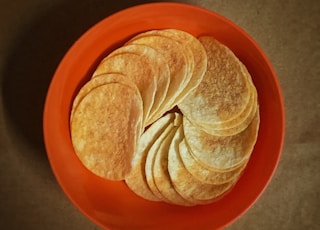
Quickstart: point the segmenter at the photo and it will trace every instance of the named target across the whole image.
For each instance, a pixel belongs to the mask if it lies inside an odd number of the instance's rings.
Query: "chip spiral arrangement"
[[[111,180],[124,180],[130,189],[144,199],[155,201],[163,201],[173,204],[187,206],[210,203],[222,197],[235,185],[246,167],[257,139],[260,120],[257,93],[250,75],[245,66],[228,47],[220,43],[211,36],[201,36],[197,38],[187,32],[175,29],[163,29],[144,32],[135,36],[122,46],[112,52],[101,61],[90,80],[81,88],[74,100],[70,118],[71,137],[75,152],[83,164],[96,175]]]

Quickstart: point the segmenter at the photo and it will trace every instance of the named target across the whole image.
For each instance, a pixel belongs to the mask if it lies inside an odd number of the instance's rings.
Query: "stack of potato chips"
[[[75,151],[82,163],[95,174],[110,180],[124,180],[130,189],[138,195],[148,200],[163,201],[173,204],[189,206],[213,202],[222,196],[233,187],[241,175],[249,160],[257,139],[260,118],[256,89],[246,68],[230,49],[210,36],[195,37],[187,32],[175,29],[163,29],[143,32],[130,39],[127,43],[112,52],[102,60],[90,80],[81,88],[74,101],[70,118],[71,136]]]

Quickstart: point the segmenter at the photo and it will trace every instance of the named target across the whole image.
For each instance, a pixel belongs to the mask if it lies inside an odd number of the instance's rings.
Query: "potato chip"
[[[221,136],[228,136],[237,134],[244,130],[250,123],[255,115],[258,108],[257,96],[257,92],[252,82],[250,74],[248,72],[244,66],[245,73],[246,73],[250,89],[250,97],[249,102],[245,109],[235,118],[224,122],[219,124],[211,124],[207,122],[198,122],[192,121],[193,123],[197,125],[203,130],[212,135]]]
[[[143,107],[144,111],[143,116],[143,122],[145,122],[148,117],[154,102],[157,87],[156,82],[156,74],[154,68],[149,64],[147,60],[139,55],[131,53],[120,53],[116,55],[109,56],[102,61],[98,66],[96,70],[93,75],[93,79],[94,78],[104,73],[119,73],[131,79],[135,83],[139,90],[143,101]]]
[[[103,76],[101,78],[93,79],[89,81],[83,86],[81,88],[75,97],[73,101],[72,107],[71,110],[70,120],[72,120],[74,110],[78,105],[81,100],[92,90],[102,85],[112,83],[117,83],[119,82],[125,84],[132,84],[132,81],[129,79],[123,77],[125,76],[119,73],[109,73],[107,74],[103,74]]]
[[[243,131],[237,135],[229,136],[214,136],[207,133],[195,126],[184,116],[183,122],[183,126],[185,135],[186,142],[192,155],[203,165],[208,168],[212,168],[214,170],[226,170],[237,166],[245,161],[249,158],[252,151],[257,138],[259,124],[260,120],[259,115],[258,110],[253,120],[249,126]]]
[[[147,32],[147,34],[156,34],[164,36],[169,37],[180,43],[184,48],[186,50],[190,49],[194,62],[193,66],[191,79],[186,82],[184,89],[176,99],[174,103],[175,105],[182,101],[187,95],[199,85],[202,80],[207,68],[207,55],[205,50],[203,46],[199,40],[191,34],[181,30],[173,29],[164,29],[162,30],[155,30]]]
[[[158,152],[155,157],[153,168],[153,175],[154,181],[159,191],[167,202],[180,205],[187,206],[194,205],[182,197],[174,188],[172,184],[168,170],[168,151],[172,141],[179,140],[176,138],[173,140],[173,136],[176,135],[177,130],[182,130],[182,127],[178,129],[182,124],[182,117],[180,114],[176,114],[176,118],[174,124],[175,127],[170,133],[163,141],[160,145]]]
[[[251,122],[255,115],[257,111],[258,107],[257,103],[254,103],[252,107],[246,114],[240,115],[238,120],[242,119],[242,121],[241,122],[237,121],[237,125],[233,125],[232,127],[218,128],[217,129],[214,125],[213,128],[211,125],[203,123],[193,123],[200,129],[206,132],[211,135],[218,136],[229,136],[236,135],[245,130]]]
[[[241,63],[231,50],[211,37],[200,37],[199,39],[206,51],[208,58],[207,70],[202,81],[197,88],[180,103],[178,105],[183,114],[193,121],[214,124],[219,124],[236,118],[246,107],[249,102],[250,96],[250,90],[247,78],[242,69]]]
[[[179,44],[180,44],[181,48],[180,49],[184,54],[186,58],[187,64],[187,72],[181,85],[182,90],[178,97],[182,98],[181,97],[186,94],[187,90],[186,86],[190,83],[190,80],[196,77],[192,74],[196,71],[196,72],[200,70],[201,72],[201,69],[195,69],[195,54],[192,52],[196,51],[190,48],[194,48],[195,44],[193,43],[199,44],[202,49],[203,50],[197,50],[197,52],[202,51],[204,52],[202,53],[196,54],[199,55],[204,54],[206,58],[206,54],[204,49],[202,45],[199,41],[199,40],[195,38],[191,35],[185,32],[180,31],[180,30],[169,29],[165,29],[161,30],[153,30],[142,33],[136,36],[131,40],[134,40],[139,39],[145,37],[154,36],[165,37],[173,40]],[[168,107],[171,108],[176,105],[176,100]],[[194,39],[190,43],[190,37]],[[196,79],[200,82],[202,77],[201,75],[200,79]],[[196,67],[199,68],[199,66]]]
[[[155,158],[162,143],[170,133],[174,131],[175,127],[172,121],[165,129],[155,141],[151,146],[147,154],[146,160],[145,169],[146,180],[150,189],[153,193],[155,195],[159,198],[163,200],[167,200],[166,199],[161,193],[157,187],[154,180],[153,174],[153,170]]]
[[[164,101],[166,97],[170,82],[170,71],[169,66],[167,62],[164,58],[163,55],[158,52],[154,49],[148,46],[139,44],[128,44],[117,49],[108,55],[108,57],[117,55],[123,53],[132,53],[138,55],[144,59],[148,62],[149,66],[153,68],[154,76],[156,80],[156,85],[157,85],[156,89],[155,96],[152,108],[151,108],[149,116],[152,117],[158,110],[161,105]],[[147,121],[145,125],[151,124],[152,123]],[[148,77],[147,75],[143,77]]]
[[[179,142],[174,140],[180,136],[179,132],[177,132],[177,136],[174,137],[168,153],[168,169],[170,177],[174,187],[179,194],[184,198],[190,202],[197,204],[204,204],[209,203],[213,200],[220,196],[233,186],[235,179],[234,181],[218,185],[211,184],[205,183],[199,180],[190,174],[186,169],[180,157],[179,150]]]
[[[165,100],[160,107],[154,116],[150,119],[149,124],[156,120],[166,112],[171,109],[174,101],[183,90],[185,78],[190,78],[191,73],[189,72],[188,59],[180,44],[172,39],[167,37],[154,35],[146,36],[142,36],[138,35],[129,41],[128,44],[139,44],[146,45],[154,49],[162,55],[168,63],[170,71],[170,85]]]
[[[233,169],[230,171],[217,171],[206,167],[195,159],[190,152],[186,142],[185,140],[186,139],[182,140],[179,146],[179,151],[181,159],[187,171],[199,180],[205,183],[212,184],[221,184],[229,182],[233,180],[237,177],[239,176],[246,166],[247,162],[248,161],[245,161],[237,167]]]
[[[91,171],[97,175],[110,180],[123,180],[129,173],[131,169],[131,160],[136,148],[141,129],[142,105],[142,100],[139,92],[136,86],[132,83],[124,84],[125,80],[117,82],[113,82],[109,82],[94,88],[80,100],[78,104],[74,109],[70,126],[71,130],[71,137],[75,152],[83,164]]]
[[[128,185],[130,189],[140,196],[146,199],[155,201],[159,201],[160,199],[152,193],[146,180],[145,168],[146,160],[147,155],[150,148],[153,144],[159,137],[164,131],[170,123],[172,123],[175,117],[174,113],[169,113],[164,116],[155,122],[141,135],[136,152],[134,154],[132,162],[132,169],[129,175],[125,179],[126,184]]]

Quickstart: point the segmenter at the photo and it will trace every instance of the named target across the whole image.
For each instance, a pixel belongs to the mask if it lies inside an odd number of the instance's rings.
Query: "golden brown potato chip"
[[[239,119],[243,119],[241,122],[236,125],[232,127],[218,128],[210,126],[212,125],[201,123],[193,123],[198,126],[199,129],[201,129],[211,135],[218,136],[222,136],[220,137],[227,136],[231,136],[236,135],[245,130],[251,122],[255,115],[258,108],[257,102],[256,104],[255,102],[249,112],[247,114],[243,116],[239,116]]]
[[[178,43],[181,47],[180,49],[184,54],[186,58],[187,66],[187,72],[181,85],[182,90],[178,97],[182,98],[188,91],[186,87],[190,82],[191,78],[195,78],[193,73],[199,71],[203,71],[197,66],[198,69],[195,69],[195,56],[193,52],[192,48],[194,48],[196,44],[199,44],[202,50],[196,50],[196,52],[203,51],[203,53],[197,53],[198,56],[204,54],[206,58],[205,50],[199,40],[194,37],[190,34],[183,32],[179,30],[169,29],[163,29],[161,30],[153,30],[142,33],[134,37],[132,40],[135,40],[141,38],[150,36],[154,36],[165,37],[173,40]],[[177,98],[169,107],[170,108],[175,107]],[[200,83],[202,76],[196,80]]]
[[[132,156],[135,151],[137,143],[138,135],[140,133],[142,120],[142,102],[140,94],[137,88],[133,83],[129,84],[117,83],[113,82],[100,85],[94,88],[79,102],[74,111],[70,126],[71,130],[71,137],[75,152],[83,164],[90,170],[97,175],[110,180],[122,180],[129,174],[131,167]]]
[[[162,142],[163,142],[168,135],[175,129],[174,123],[172,121],[165,129],[155,141],[151,146],[147,154],[146,160],[145,169],[146,180],[150,189],[153,193],[155,195],[162,200],[166,200],[166,199],[161,193],[155,183],[153,175],[153,168],[156,155],[157,154]]]
[[[231,136],[214,136],[207,133],[195,126],[184,116],[183,122],[183,126],[185,135],[186,142],[192,155],[203,165],[208,168],[212,168],[214,170],[226,170],[237,166],[245,161],[249,158],[252,151],[257,138],[260,119],[259,116],[259,111],[257,110],[256,114],[253,120],[247,128],[239,134]]]
[[[184,48],[186,50],[190,49],[192,56],[193,62],[194,62],[192,70],[192,75],[190,80],[186,78],[186,83],[184,89],[181,93],[176,99],[174,103],[175,105],[184,99],[185,95],[186,96],[199,85],[202,80],[204,75],[207,68],[207,55],[205,50],[203,46],[199,40],[191,34],[181,30],[173,29],[165,29],[161,30],[154,30],[146,33],[154,34],[158,34],[164,36],[169,37],[180,43]]]
[[[150,123],[156,120],[161,116],[167,111],[170,110],[172,105],[174,101],[183,90],[184,89],[183,84],[186,78],[192,74],[187,70],[189,70],[188,61],[184,51],[181,49],[181,45],[177,42],[167,37],[154,35],[146,36],[142,36],[138,35],[129,41],[128,44],[139,44],[146,45],[154,49],[162,55],[168,63],[170,71],[170,85],[165,100],[160,107],[154,116],[151,118]]]
[[[161,54],[154,49],[148,46],[139,44],[128,44],[117,49],[108,55],[108,57],[116,55],[123,53],[132,53],[138,55],[144,59],[148,62],[149,66],[153,68],[154,76],[156,80],[156,85],[157,85],[156,89],[155,96],[152,108],[151,108],[149,116],[152,117],[158,110],[161,105],[164,101],[166,97],[170,82],[170,71],[169,66],[167,62]],[[148,122],[144,125],[148,125],[152,123]]]
[[[221,184],[229,182],[233,180],[237,177],[239,176],[246,166],[247,162],[248,161],[245,161],[236,168],[230,171],[217,171],[206,167],[195,159],[190,152],[185,140],[182,140],[179,146],[179,151],[181,159],[187,171],[199,180],[205,183],[212,184]]]
[[[236,118],[246,107],[249,102],[250,96],[250,90],[246,75],[242,70],[241,63],[231,50],[211,37],[204,36],[199,38],[199,39],[206,51],[208,59],[207,70],[202,81],[197,88],[182,101],[178,106],[185,116],[186,116],[191,120],[197,122],[201,122],[213,124],[219,124]]]
[[[212,135],[221,136],[229,136],[237,134],[244,130],[251,122],[256,113],[258,106],[257,97],[257,93],[256,89],[253,84],[250,75],[246,69],[242,64],[245,73],[247,77],[247,80],[249,84],[250,92],[250,97],[249,102],[244,110],[235,118],[219,124],[211,124],[207,122],[198,122],[192,121],[193,123],[197,125],[203,130]]]
[[[165,199],[169,203],[181,205],[185,206],[189,206],[193,204],[182,197],[174,188],[172,184],[168,170],[168,151],[170,146],[173,141],[177,140],[177,138],[173,140],[173,136],[175,136],[177,131],[183,129],[178,129],[182,123],[182,117],[180,114],[176,114],[175,127],[170,133],[162,142],[155,157],[153,168],[153,175],[154,181],[159,191]],[[184,133],[180,132],[182,135]]]
[[[170,123],[172,123],[175,117],[174,113],[169,113],[164,116],[155,122],[141,135],[136,152],[134,154],[132,162],[132,169],[129,175],[125,179],[126,184],[128,185],[130,189],[140,196],[148,200],[159,201],[160,199],[156,196],[153,193],[150,189],[146,179],[145,169],[146,159],[149,149],[164,131]]]
[[[132,84],[132,82],[130,79],[124,78],[124,75],[117,73],[107,73],[109,74],[104,74],[99,78],[90,80],[83,86],[81,88],[75,97],[73,101],[72,107],[71,110],[70,120],[72,120],[73,113],[75,109],[78,105],[81,100],[92,90],[102,85],[112,83],[121,83],[126,85],[127,84]]]
[[[152,65],[150,65],[146,59],[139,55],[132,53],[120,53],[112,56],[109,56],[102,61],[97,68],[93,75],[93,79],[94,78],[104,73],[119,73],[131,79],[135,83],[139,90],[143,101],[143,107],[144,111],[143,116],[143,122],[145,122],[148,117],[154,102],[157,87],[156,82],[156,74]]]
[[[175,136],[170,147],[168,154],[168,169],[171,180],[174,187],[177,192],[185,199],[194,204],[204,204],[209,203],[213,200],[220,196],[233,186],[236,180],[226,183],[218,185],[211,184],[205,183],[199,180],[190,174],[186,169],[180,157],[179,150],[179,141],[175,141],[176,138],[181,139]],[[178,131],[176,135],[180,135]]]

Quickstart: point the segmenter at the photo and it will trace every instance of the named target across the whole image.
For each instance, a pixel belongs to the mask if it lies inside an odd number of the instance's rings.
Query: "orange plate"
[[[225,18],[213,12],[194,6],[176,3],[153,3],[133,7],[121,11],[106,18],[87,31],[69,50],[58,67],[50,86],[47,96],[44,113],[44,135],[47,152],[52,169],[58,181],[65,193],[79,210],[99,226],[109,229],[210,229],[221,228],[229,224],[242,214],[254,203],[264,190],[271,178],[279,161],[284,137],[284,109],[282,97],[277,78],[273,69],[263,52],[253,40],[240,28]],[[81,163],[74,152],[70,138],[69,121],[70,110],[73,99],[79,88],[90,76],[103,56],[138,33],[149,29],[174,28],[184,30],[196,36],[203,35],[212,35],[231,48],[240,59],[244,62],[251,74],[258,91],[261,115],[261,123],[258,139],[251,159],[243,175],[232,191],[217,202],[207,205],[192,207],[181,207],[159,202],[153,202],[147,201],[137,196],[127,188],[124,182],[115,182],[102,179],[89,172]]]

